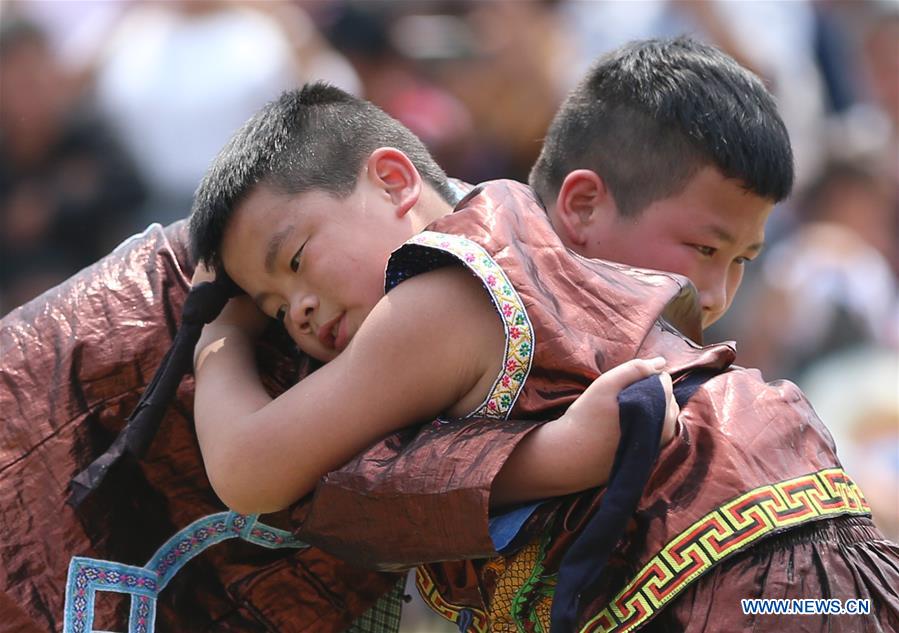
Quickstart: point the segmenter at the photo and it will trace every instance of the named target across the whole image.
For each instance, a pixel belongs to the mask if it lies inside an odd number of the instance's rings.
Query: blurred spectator
[[[489,169],[485,177],[525,180],[540,151],[543,137],[556,110],[569,88],[561,79],[574,51],[570,39],[559,20],[556,2],[517,2],[513,0],[499,0],[495,2],[471,2],[466,18],[470,26],[474,54],[460,58],[438,69],[441,83],[467,106],[473,117],[475,132],[482,148],[487,148],[493,164],[484,166]]]
[[[232,133],[265,102],[276,97],[281,91],[308,80],[325,79],[352,92],[358,92],[358,79],[349,64],[325,46],[305,14],[297,7],[285,4],[241,3],[214,0],[133,3],[109,36],[96,67],[96,88],[99,105],[111,118],[148,179],[152,197],[145,219],[166,223],[188,215],[194,190],[207,167]]]
[[[402,11],[402,7],[382,3],[350,4],[337,7],[327,19],[327,33],[332,43],[347,57],[359,74],[365,98],[377,104],[389,114],[402,122],[424,142],[440,164],[453,176],[471,181],[480,181],[484,175],[483,166],[493,152],[478,143],[471,115],[463,103],[433,80],[433,67],[460,56],[465,57],[471,55],[467,25],[455,16]]]
[[[78,85],[83,86],[89,78],[90,68],[104,42],[104,38],[133,0],[118,0],[114,2],[93,0],[68,0],[64,2],[49,2],[45,0],[6,0],[7,5],[20,17],[36,25],[44,33],[53,52],[66,72],[72,76]]]
[[[106,128],[82,102],[78,102],[68,76],[59,65],[43,33],[30,23],[10,18],[0,23],[0,315],[33,297],[109,251],[135,225],[134,214],[145,193],[132,163]]]
[[[839,450],[840,459],[864,492],[878,526],[888,538],[899,541],[899,349],[895,346],[878,346],[862,345],[823,357],[798,378],[800,385],[822,419],[826,420]]]
[[[857,345],[890,341],[897,301],[897,280],[889,262],[896,245],[896,189],[876,171],[861,164],[833,163],[808,191],[801,205],[801,223],[794,233],[772,248],[762,264],[763,274],[746,292],[753,309],[740,315],[744,320],[740,338],[740,363],[762,368],[769,377],[796,377],[816,359],[832,351]]]
[[[831,108],[839,115],[831,117],[822,139],[822,153],[841,160],[853,161],[862,156],[874,156],[893,185],[899,189],[899,1],[883,0],[860,3],[846,0],[824,0],[816,4],[819,25],[817,45],[818,58],[826,81]],[[893,268],[899,273],[899,261],[892,259]]]
[[[568,50],[552,3],[498,0],[491,2],[451,2],[405,3],[372,1],[343,3],[319,14],[335,46],[347,55],[361,75],[366,96],[419,134],[440,163],[450,175],[472,182],[501,177],[525,179],[540,149],[540,141],[563,94],[560,79]]]

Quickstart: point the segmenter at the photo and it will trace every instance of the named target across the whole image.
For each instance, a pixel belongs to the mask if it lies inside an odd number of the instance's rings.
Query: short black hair
[[[720,50],[685,37],[632,42],[599,59],[569,95],[552,121],[539,157],[528,180],[546,205],[554,203],[566,175],[577,169],[592,169],[604,179],[622,215],[635,215],[651,203],[679,193],[700,168],[712,165],[726,177],[738,180],[746,190],[777,203],[790,194],[794,176],[793,158],[788,134],[771,95],[758,78]]]
[[[218,155],[202,180],[195,194],[190,220],[191,249],[194,257],[216,268],[221,264],[221,244],[225,230],[235,207],[257,184],[264,183],[288,194],[299,194],[315,189],[340,197],[348,196],[354,189],[364,160],[376,149],[383,146],[393,147],[405,153],[425,180],[448,202],[454,198],[446,176],[420,140],[403,125],[370,102],[360,99],[326,83],[316,82],[285,93],[259,111],[235,134]]]

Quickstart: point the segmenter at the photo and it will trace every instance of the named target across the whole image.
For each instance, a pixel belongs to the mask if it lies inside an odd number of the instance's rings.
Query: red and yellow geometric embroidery
[[[487,398],[469,417],[484,417],[496,419],[506,419],[523,387],[531,367],[535,342],[533,329],[522,300],[502,269],[479,244],[463,236],[425,231],[412,237],[406,244],[422,246],[438,250],[451,255],[478,277],[488,292],[504,326],[506,343],[505,347],[504,364]]]
[[[426,568],[422,566],[416,569],[416,586],[422,598],[429,607],[444,618],[457,625],[463,633],[488,633],[488,618],[484,611],[477,609],[464,607],[447,602],[440,594]]]
[[[671,541],[643,567],[640,571],[599,614],[587,622],[580,633],[626,633],[639,627],[684,590],[697,578],[726,556],[744,548],[760,538],[789,527],[823,517],[851,514],[864,515],[871,511],[861,491],[842,469],[833,468],[752,490],[701,518]]]
[[[580,633],[627,633],[641,626],[683,591],[695,580],[724,558],[749,546],[758,539],[784,529],[821,518],[843,515],[869,515],[870,508],[859,488],[842,469],[832,468],[752,490],[729,502],[703,517],[673,539],[641,569],[638,573],[600,613],[587,622]],[[545,544],[538,539],[510,558],[493,559],[485,568],[501,578],[492,597],[489,616],[483,611],[450,604],[441,597],[425,568],[417,569],[417,586],[426,603],[443,617],[457,624],[464,618],[472,618],[469,630],[479,633],[489,631],[521,630],[526,620],[536,630],[547,630],[554,576],[544,576],[542,566]],[[529,603],[528,615],[517,604],[535,581],[545,595]],[[521,566],[524,561],[532,568],[529,577]],[[518,581],[506,586],[512,576],[518,576]]]
[[[543,565],[549,540],[548,535],[536,539],[509,557],[496,557],[487,562],[481,571],[481,578],[493,577],[494,588],[486,612],[470,607],[463,607],[449,603],[438,591],[426,567],[419,567],[416,571],[416,584],[423,599],[428,606],[444,618],[458,625],[463,622],[462,631],[489,631],[493,633],[520,633],[527,630],[536,633],[548,633],[550,628],[550,610],[556,579],[556,574],[545,575]]]

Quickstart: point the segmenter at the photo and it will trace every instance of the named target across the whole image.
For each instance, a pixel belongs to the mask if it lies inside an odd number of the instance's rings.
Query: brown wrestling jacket
[[[599,374],[631,358],[664,355],[676,379],[704,369],[717,373],[695,392],[681,411],[676,439],[664,447],[635,514],[596,586],[583,588],[577,631],[630,631],[652,624],[662,630],[769,630],[768,624],[798,631],[796,620],[787,625],[742,616],[739,599],[756,597],[875,598],[868,630],[888,630],[899,622],[899,551],[875,531],[863,496],[840,466],[830,435],[798,388],[785,380],[766,384],[757,371],[733,367],[734,351],[729,345],[697,346],[671,326],[699,339],[699,324],[688,281],[676,275],[637,270],[573,255],[561,245],[530,189],[516,183],[496,182],[477,188],[458,208],[393,254],[387,272],[388,288],[415,274],[444,265],[465,265],[490,294],[507,334],[507,362],[493,392],[471,419],[431,425],[417,434],[397,433],[323,480],[311,508],[295,513],[299,537],[347,558],[383,569],[464,558],[484,560],[421,565],[418,571],[418,589],[434,610],[468,631],[546,631],[561,557],[602,500],[601,491],[547,503],[532,513],[501,557],[488,527],[489,485],[517,442],[542,421],[556,418]],[[814,629],[858,626],[860,620],[799,618]],[[363,532],[353,526],[357,516],[366,516],[369,527]]]
[[[0,629],[25,633],[60,630],[67,566],[73,554],[142,566],[165,540],[195,519],[223,510],[205,475],[193,428],[193,381],[186,377],[145,459],[121,465],[76,512],[66,505],[69,479],[109,446],[153,374],[172,340],[194,268],[188,256],[186,224],[179,223],[164,230],[157,225],[128,241],[104,259],[5,317],[0,323],[0,571]],[[214,546],[184,568],[162,592],[157,609],[157,632],[193,632],[211,630],[301,632],[341,632],[397,580],[395,575],[359,570],[316,549],[285,554],[234,541]],[[297,378],[296,361],[275,350],[278,340],[274,333],[259,355],[270,387],[274,392]],[[98,628],[122,630],[127,616],[127,601],[97,600]]]

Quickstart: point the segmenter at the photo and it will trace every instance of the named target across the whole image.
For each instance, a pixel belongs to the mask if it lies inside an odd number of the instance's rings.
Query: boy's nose
[[[704,328],[709,326],[717,320],[725,311],[727,304],[727,292],[725,283],[722,281],[705,286],[700,292],[700,302],[702,310],[702,320]]]
[[[290,307],[289,314],[291,319],[300,331],[307,333],[312,331],[312,318],[318,309],[319,303],[317,298],[314,294],[306,293],[292,300]]]

